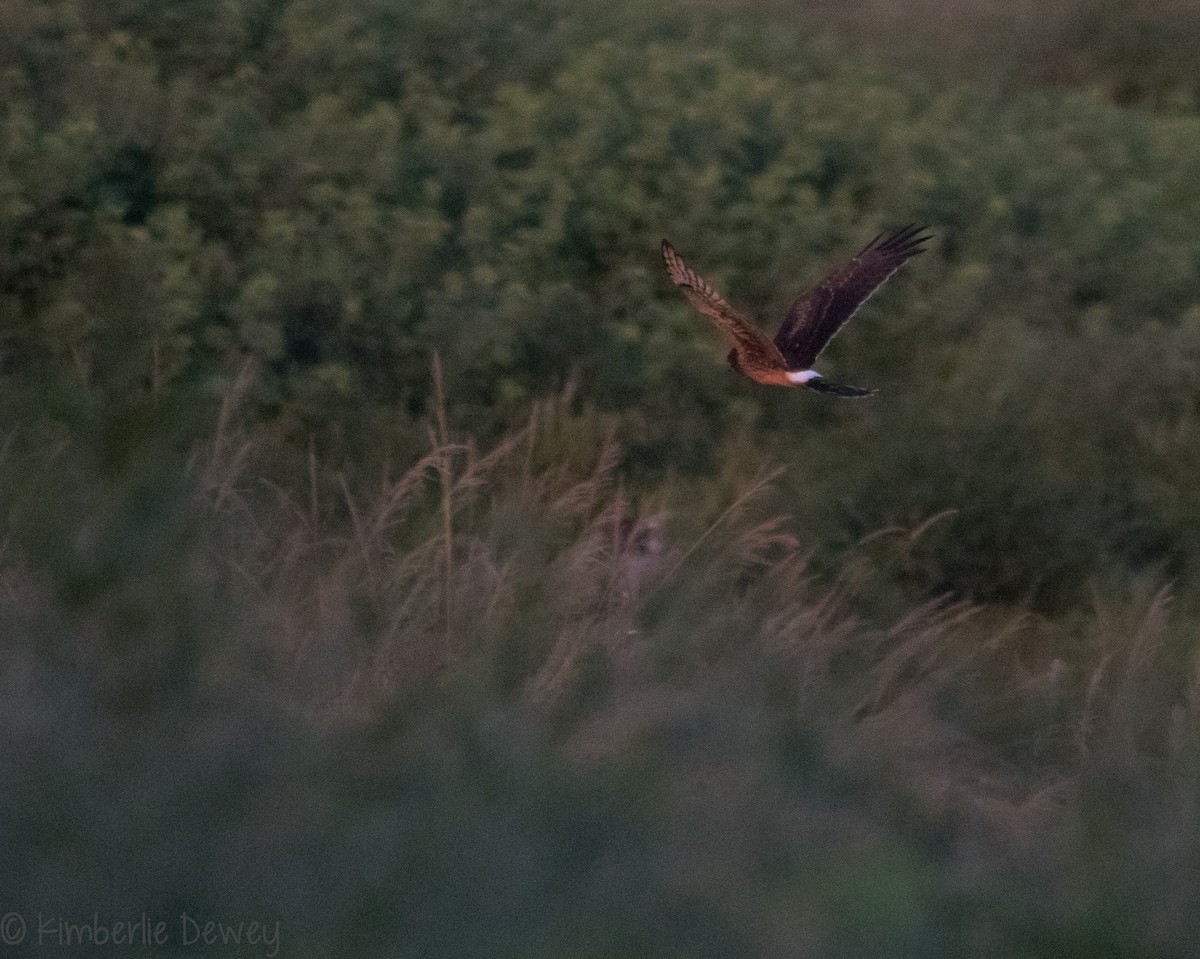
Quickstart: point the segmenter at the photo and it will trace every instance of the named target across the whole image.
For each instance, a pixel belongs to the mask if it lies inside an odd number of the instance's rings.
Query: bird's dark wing
[[[772,369],[784,369],[785,361],[779,350],[719,295],[711,285],[687,266],[668,242],[663,240],[662,251],[665,265],[672,281],[683,290],[686,297],[697,310],[711,319],[719,330],[731,338],[737,346],[745,366]]]
[[[797,298],[792,304],[774,342],[792,370],[809,368],[825,346],[875,290],[908,259],[921,251],[921,244],[929,239],[931,235],[920,235],[924,227],[909,225],[887,236],[880,234],[850,261]]]

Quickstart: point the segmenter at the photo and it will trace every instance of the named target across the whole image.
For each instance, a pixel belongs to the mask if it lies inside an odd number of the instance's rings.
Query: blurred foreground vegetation
[[[0,903],[26,914],[280,919],[283,955],[724,956],[1187,956],[1197,938],[1199,896],[1200,572],[1200,126],[1196,12],[1190,4],[1076,4],[1053,12],[1053,30],[1002,17],[985,76],[965,28],[953,55],[923,71],[928,2],[882,29],[865,1],[833,11],[766,3],[617,4],[592,17],[552,0],[9,1],[0,8],[0,828],[8,840]],[[929,222],[938,239],[877,296],[822,359],[823,370],[882,388],[869,403],[753,388],[723,366],[724,348],[663,279],[656,248],[664,235],[735,301],[766,317],[884,226]]]

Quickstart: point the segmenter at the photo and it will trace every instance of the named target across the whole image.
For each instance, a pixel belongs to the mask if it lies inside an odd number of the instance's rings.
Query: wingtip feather
[[[932,233],[922,235],[927,226],[911,223],[893,232],[878,248],[880,251],[903,258],[909,257],[923,251],[921,245],[933,237]]]
[[[673,281],[678,282],[677,272],[681,269],[681,262],[675,250],[668,240],[664,238],[662,242],[661,251],[664,264]]]
[[[880,232],[867,244],[860,250],[857,256],[861,256],[873,249],[885,235],[883,232]]]

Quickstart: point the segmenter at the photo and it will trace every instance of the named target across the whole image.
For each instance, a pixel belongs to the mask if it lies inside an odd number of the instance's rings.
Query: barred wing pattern
[[[805,369],[811,366],[826,345],[876,289],[910,258],[921,251],[921,244],[930,239],[929,235],[921,236],[922,227],[909,225],[887,236],[879,234],[848,263],[802,294],[793,302],[774,342],[790,369]]]
[[[781,370],[785,368],[784,358],[779,349],[757,330],[737,311],[721,297],[711,285],[687,266],[665,239],[662,245],[663,258],[671,280],[682,289],[686,297],[697,310],[710,318],[721,331],[732,338],[741,354],[740,358],[745,367]]]

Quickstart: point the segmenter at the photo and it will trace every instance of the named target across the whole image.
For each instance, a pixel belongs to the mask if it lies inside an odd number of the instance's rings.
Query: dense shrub
[[[6,13],[1,291],[4,371],[10,382],[50,376],[65,391],[218,394],[249,355],[265,370],[254,402],[262,422],[302,456],[310,440],[365,467],[399,435],[420,436],[431,349],[443,355],[451,417],[496,435],[524,417],[529,401],[575,383],[580,404],[612,419],[642,477],[708,473],[748,429],[801,471],[800,488],[819,489],[831,446],[854,497],[838,514],[883,524],[955,508],[978,523],[1037,528],[1036,536],[975,527],[926,590],[1077,597],[1096,553],[1136,569],[1148,562],[1186,565],[1195,534],[1161,495],[1187,451],[1186,381],[1158,382],[1164,342],[1187,347],[1200,294],[1199,122],[1194,114],[1155,117],[1118,108],[1093,94],[1027,90],[1017,97],[981,81],[936,86],[912,73],[883,73],[780,13],[774,35],[722,17],[615,13],[586,24],[549,0],[487,5],[353,1],[331,14],[299,0],[277,5],[226,3],[216,18],[197,5],[19,4]],[[737,301],[771,319],[793,294],[886,223],[928,221],[939,236],[932,250],[879,296],[825,362],[885,386],[869,413],[748,389],[721,367],[713,336],[663,281],[655,248],[664,233]],[[959,476],[932,497],[902,465],[882,477],[874,468],[910,455],[919,432],[922,474]],[[1118,459],[1103,429],[1078,430],[1077,410],[1156,438],[1150,449],[1126,436]],[[1069,435],[1072,461],[1106,467],[1082,481],[1051,465]],[[1108,337],[1102,376],[1080,375],[1072,364],[1097,362],[1088,337]],[[861,524],[824,520],[827,543],[863,532]],[[1005,518],[989,505],[1014,499],[1034,504]],[[828,500],[809,496],[797,508],[822,511]],[[1002,421],[994,418],[995,390],[1006,391]],[[852,440],[866,422],[878,428],[869,442]]]

